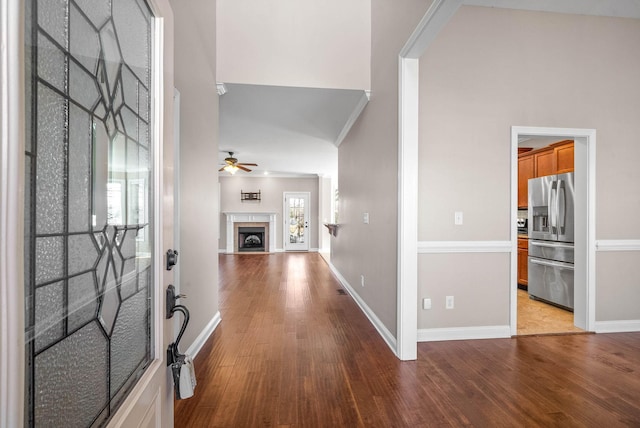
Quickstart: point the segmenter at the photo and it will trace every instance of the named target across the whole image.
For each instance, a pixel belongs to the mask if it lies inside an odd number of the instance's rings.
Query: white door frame
[[[558,139],[574,139],[575,188],[575,247],[574,300],[574,325],[588,331],[595,331],[595,255],[596,251],[595,230],[595,207],[596,129],[584,129],[513,126],[511,130],[511,260],[510,327],[512,336],[517,334],[517,226],[518,156],[518,137],[523,136],[558,137]],[[579,183],[587,183],[580,187]]]
[[[283,251],[309,251],[310,247],[310,241],[313,228],[312,229],[311,215],[311,192],[293,192],[285,191],[283,194],[283,212],[282,216],[283,226]],[[290,197],[304,197],[306,201],[304,215],[305,213],[305,222],[307,225],[305,232],[305,241],[302,245],[298,245],[294,248],[287,248],[289,244],[288,206],[287,199]]]
[[[22,2],[16,0],[8,1],[3,0],[0,4],[0,83],[0,220],[0,293],[0,407],[0,427],[18,427],[24,425],[24,297],[24,288],[15,285],[23,283],[23,210],[22,206],[24,179],[24,109],[23,48],[24,44],[22,15]]]
[[[415,360],[417,356],[417,331],[418,255],[418,154],[419,142],[418,138],[419,80],[419,59],[429,45],[462,4],[462,0],[434,0],[422,19],[399,54],[399,125],[398,148],[398,213],[397,286],[397,313],[396,354],[400,360]]]

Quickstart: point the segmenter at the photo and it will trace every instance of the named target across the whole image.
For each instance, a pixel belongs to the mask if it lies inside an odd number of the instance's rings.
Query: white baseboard
[[[509,325],[500,325],[498,326],[461,327],[453,328],[444,328],[422,329],[418,329],[418,342],[442,341],[455,340],[485,339],[500,338],[511,338],[511,330]]]
[[[640,320],[620,320],[616,321],[595,321],[595,329],[596,333],[605,333],[628,332],[635,332],[640,331]]]
[[[396,339],[366,303],[354,290],[347,281],[335,267],[331,262],[327,261],[330,268],[333,273],[369,320],[395,355],[397,356],[397,344]]]
[[[186,351],[186,355],[187,354],[194,358],[201,349],[207,340],[221,322],[221,316],[219,311],[218,311],[196,338]]]

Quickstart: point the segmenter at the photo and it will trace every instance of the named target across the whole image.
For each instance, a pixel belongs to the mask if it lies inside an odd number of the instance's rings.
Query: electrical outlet
[[[453,309],[454,307],[454,296],[446,296],[446,309]]]
[[[428,310],[431,309],[432,306],[431,299],[427,298],[424,298],[423,301],[423,308],[424,310]]]
[[[364,287],[365,285],[365,279],[364,275],[361,275],[361,286]]]

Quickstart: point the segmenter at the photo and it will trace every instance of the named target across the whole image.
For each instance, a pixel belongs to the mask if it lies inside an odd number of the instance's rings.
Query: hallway
[[[640,333],[527,337],[511,339],[419,343],[417,361],[401,362],[393,354],[351,298],[338,292],[342,288],[318,253],[277,253],[264,255],[219,255],[221,323],[195,359],[198,384],[193,398],[176,402],[175,427],[373,427],[492,426],[636,426],[640,424],[640,379],[635,372],[640,365]]]

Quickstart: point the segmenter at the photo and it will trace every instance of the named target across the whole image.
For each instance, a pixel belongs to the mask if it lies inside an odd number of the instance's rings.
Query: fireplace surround
[[[276,230],[276,213],[266,212],[223,212],[226,217],[226,253],[233,253],[239,251],[238,241],[239,227],[257,228],[264,227],[264,252],[275,252]]]

